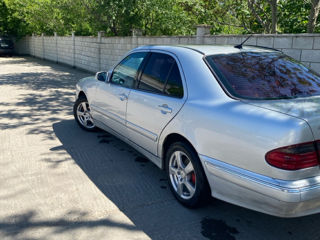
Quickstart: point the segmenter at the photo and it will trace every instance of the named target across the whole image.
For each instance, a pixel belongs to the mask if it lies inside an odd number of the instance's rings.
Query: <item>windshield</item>
[[[218,76],[224,86],[228,91],[232,95],[239,98],[250,99],[278,99],[304,97],[320,95],[320,75],[309,69],[300,63],[289,57],[279,52],[238,52],[240,53],[214,55],[206,57],[207,62]]]

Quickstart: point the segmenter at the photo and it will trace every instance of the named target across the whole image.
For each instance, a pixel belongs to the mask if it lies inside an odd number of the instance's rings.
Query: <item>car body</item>
[[[12,56],[14,51],[14,45],[13,41],[9,38],[5,37],[0,37],[0,55],[7,55]]]
[[[280,217],[295,217],[318,213],[320,209],[320,177],[318,143],[320,136],[320,96],[287,97],[261,98],[235,96],[232,92],[233,82],[229,87],[222,80],[223,76],[227,76],[229,71],[241,71],[230,63],[235,59],[224,59],[234,55],[243,60],[244,53],[278,61],[290,61],[292,71],[311,71],[301,65],[296,66],[293,60],[289,60],[276,50],[247,46],[240,49],[230,46],[143,46],[132,50],[106,74],[98,73],[95,77],[81,78],[76,87],[76,98],[78,102],[74,109],[76,119],[83,128],[99,127],[113,134],[129,144],[147,157],[161,169],[167,169],[170,187],[179,201],[188,206],[195,206],[192,193],[206,183],[211,196],[244,207]],[[161,81],[154,83],[148,71],[152,72],[164,63],[163,56],[167,57],[172,70],[160,69],[158,78],[161,79],[161,73],[168,70],[165,86],[161,85]],[[183,159],[192,159],[194,172],[186,177],[187,172],[174,171],[170,173],[170,166],[174,169],[181,169],[177,164]],[[262,87],[258,85],[253,89],[248,88],[244,80],[239,86],[243,94],[260,91]],[[179,74],[181,83],[175,87],[172,75]],[[226,67],[226,73],[214,68],[220,64]],[[252,68],[251,72],[256,71],[259,75],[259,68]],[[255,65],[266,66],[259,60]],[[298,73],[297,81],[304,81]],[[80,99],[86,99],[82,108]],[[131,63],[124,66],[129,59],[133,59]],[[317,74],[313,73],[310,78],[316,78]],[[190,183],[194,183],[194,189],[189,187]],[[314,90],[305,90],[306,95]],[[190,181],[180,185],[179,181]],[[188,160],[183,166],[187,168]],[[209,61],[218,62],[212,65]],[[244,64],[252,64],[251,60]],[[87,127],[84,123],[91,122]],[[205,187],[199,191],[206,191]],[[310,87],[308,82],[305,88]],[[270,73],[271,77],[276,73]],[[136,72],[131,71],[136,68]]]

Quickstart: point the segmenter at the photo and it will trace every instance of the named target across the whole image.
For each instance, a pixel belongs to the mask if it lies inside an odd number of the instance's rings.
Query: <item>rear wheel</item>
[[[183,142],[178,142],[171,145],[168,150],[166,155],[167,173],[169,181],[169,185],[172,192],[178,201],[185,206],[192,208],[200,206],[206,202],[210,199],[209,191],[209,187],[207,182],[206,177],[197,154],[190,145]]]
[[[85,97],[81,97],[79,98],[78,98],[74,105],[73,112],[74,110],[74,116],[76,121],[82,129],[89,131],[95,131],[96,129],[96,127],[93,121],[93,119],[90,112],[90,107],[88,102],[86,98]]]

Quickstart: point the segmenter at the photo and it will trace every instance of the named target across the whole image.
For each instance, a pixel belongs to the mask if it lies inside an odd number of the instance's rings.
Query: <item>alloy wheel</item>
[[[180,197],[187,200],[192,198],[194,195],[196,191],[196,178],[195,171],[193,165],[191,161],[185,153],[181,151],[174,151],[170,157],[169,164],[169,175],[171,183],[173,188]]]
[[[93,122],[93,121],[92,117],[90,113],[90,109],[89,105],[87,101],[83,101],[82,103],[81,101],[77,107],[77,111],[76,112],[78,120],[82,126],[88,129],[93,129],[95,126]]]

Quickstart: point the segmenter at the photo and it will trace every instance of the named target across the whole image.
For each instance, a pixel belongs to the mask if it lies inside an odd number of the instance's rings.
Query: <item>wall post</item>
[[[56,63],[58,63],[58,47],[57,36],[57,32],[54,32],[54,36],[55,48],[56,59]]]
[[[72,66],[74,69],[76,64],[75,63],[75,33],[73,30],[72,35]]]
[[[97,71],[100,71],[104,68],[101,65],[101,54],[102,56],[101,51],[102,38],[104,35],[104,31],[100,31],[99,30],[97,39],[98,47],[98,51],[97,53],[98,57],[97,55],[98,63],[98,67]]]
[[[140,29],[132,29],[132,45],[135,47],[139,46],[138,45],[138,37],[141,36],[142,36],[142,30]]]
[[[32,46],[32,55],[35,56],[35,33],[32,33],[32,42],[31,40]]]
[[[42,59],[45,59],[45,50],[44,37],[44,33],[41,34],[42,46]]]
[[[210,35],[210,30],[212,27],[211,25],[207,25],[203,24],[201,25],[197,25],[196,28],[196,44],[203,44],[204,42],[204,36],[206,35]]]

